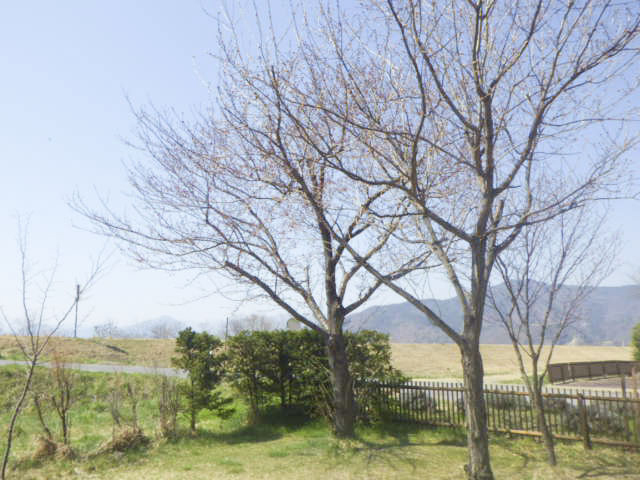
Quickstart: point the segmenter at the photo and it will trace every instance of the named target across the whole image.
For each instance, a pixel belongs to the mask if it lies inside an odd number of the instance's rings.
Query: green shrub
[[[632,331],[632,340],[631,342],[633,350],[633,356],[635,361],[640,361],[640,323],[635,325]]]
[[[176,367],[186,370],[188,374],[188,380],[182,384],[180,390],[185,399],[190,420],[191,431],[195,431],[197,415],[199,411],[206,408],[215,412],[222,417],[230,415],[233,411],[228,407],[232,400],[224,397],[216,388],[222,380],[225,357],[221,350],[222,342],[216,337],[205,332],[197,333],[190,328],[180,331],[176,340],[176,352],[179,356],[172,358],[172,364]]]
[[[310,330],[282,331],[244,331],[228,339],[226,343],[226,375],[231,384],[248,401],[251,419],[256,420],[266,406],[276,403],[288,411],[305,411],[309,416],[324,412],[331,393],[329,370],[324,338],[320,333]],[[356,384],[371,380],[383,381],[400,380],[402,375],[391,366],[391,351],[388,336],[377,332],[361,330],[360,333],[345,333],[350,372]],[[370,400],[365,393],[366,389],[359,389],[359,403],[364,404]]]

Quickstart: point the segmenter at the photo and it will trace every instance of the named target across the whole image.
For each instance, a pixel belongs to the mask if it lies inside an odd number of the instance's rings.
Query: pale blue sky
[[[76,190],[86,198],[95,199],[94,189],[110,199],[117,206],[126,203],[127,180],[122,163],[136,155],[121,139],[131,137],[135,125],[125,95],[137,106],[151,102],[188,114],[210,101],[207,82],[216,82],[215,63],[208,54],[216,45],[216,22],[203,11],[217,12],[217,1],[98,0],[28,1],[3,2],[0,23],[0,158],[2,169],[0,180],[0,263],[3,273],[0,279],[0,303],[12,319],[17,315],[19,290],[16,215],[31,215],[30,258],[40,267],[49,266],[58,255],[59,271],[56,293],[71,296],[75,281],[88,269],[88,260],[101,250],[106,241],[72,226],[82,222],[66,204]],[[87,324],[101,323],[109,319],[126,324],[165,314],[196,326],[208,321],[219,322],[235,311],[234,303],[215,295],[200,301],[183,303],[202,295],[203,289],[185,285],[186,276],[170,276],[164,272],[140,271],[124,258],[115,255],[110,272],[96,285],[82,308],[93,311]],[[640,226],[637,203],[621,202],[612,210],[611,225],[622,229],[625,244],[620,268],[605,284],[614,285],[630,283],[631,274],[640,266]],[[266,305],[244,305],[240,311],[270,311]],[[438,296],[446,295],[445,287],[433,281],[433,293]]]
[[[187,113],[208,101],[209,95],[203,79],[215,79],[214,63],[207,53],[215,46],[216,24],[204,11],[205,7],[215,12],[215,2],[185,1],[66,1],[61,2],[35,1],[4,2],[0,23],[0,58],[3,73],[0,77],[0,158],[3,167],[0,179],[0,212],[3,228],[0,237],[0,263],[3,273],[0,283],[0,303],[11,317],[17,312],[18,276],[15,215],[31,215],[30,258],[45,268],[59,255],[57,294],[72,293],[74,280],[88,270],[88,259],[97,255],[106,241],[71,226],[83,222],[66,206],[75,189],[92,200],[94,188],[118,205],[123,204],[127,183],[122,162],[135,155],[121,140],[132,135],[134,123],[125,95],[136,105],[154,102]],[[93,289],[84,310],[93,309],[90,323],[100,323],[109,318],[126,324],[162,314],[170,314],[186,322],[199,322],[223,318],[234,307],[223,299],[213,298],[184,306],[171,306],[202,294],[200,290],[183,288],[185,277],[171,277],[164,273],[137,270],[127,260],[116,257],[114,266]]]

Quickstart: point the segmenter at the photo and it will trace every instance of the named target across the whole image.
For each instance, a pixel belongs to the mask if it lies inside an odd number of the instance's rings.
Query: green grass
[[[338,440],[332,436],[325,422],[318,420],[312,421],[285,415],[275,410],[257,425],[246,425],[246,407],[237,402],[237,412],[229,419],[222,421],[206,410],[200,415],[198,432],[194,436],[184,429],[173,442],[157,437],[156,410],[152,376],[122,375],[121,381],[135,381],[140,390],[139,423],[153,441],[149,446],[124,453],[95,454],[99,447],[111,437],[112,425],[106,395],[114,377],[110,374],[77,373],[86,397],[74,407],[72,419],[72,446],[79,457],[73,460],[32,461],[31,457],[40,428],[32,408],[26,409],[20,420],[9,478],[30,480],[55,478],[130,479],[186,479],[215,478],[230,479],[253,478],[283,480],[306,478],[343,479],[461,479],[466,461],[466,434],[459,429],[429,428],[398,424],[360,426],[353,440]],[[497,478],[524,479],[574,479],[581,478],[616,479],[640,479],[640,454],[619,449],[597,447],[586,453],[578,442],[558,445],[559,467],[546,466],[544,448],[532,439],[493,436],[491,444],[492,463]],[[6,404],[18,384],[20,368],[0,368],[1,398]],[[7,425],[8,408],[0,411],[0,424]],[[186,427],[186,418],[180,423]]]

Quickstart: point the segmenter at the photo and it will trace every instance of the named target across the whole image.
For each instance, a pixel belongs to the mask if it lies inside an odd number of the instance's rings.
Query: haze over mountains
[[[560,344],[611,345],[629,345],[632,327],[640,321],[640,287],[631,285],[618,287],[598,287],[588,297],[581,308],[579,320],[566,330],[560,340]],[[392,342],[401,343],[451,343],[450,339],[440,330],[429,322],[426,317],[408,302],[370,307],[349,316],[346,323],[347,329],[353,331],[369,329],[389,334]],[[86,336],[113,336],[147,338],[172,338],[189,325],[167,315],[120,327],[110,325],[114,330],[107,329],[103,332],[87,332]],[[457,298],[443,300],[427,299],[423,302],[436,312],[459,332],[462,322],[462,313]],[[503,325],[498,321],[496,311],[488,305],[481,340],[484,344],[510,344]],[[264,325],[252,325],[252,316],[230,327],[229,333],[234,334],[240,329],[285,328],[283,323],[269,318],[255,317],[268,323]],[[502,285],[494,289],[498,303],[507,302],[507,293]],[[219,326],[212,334],[224,335],[224,328]],[[565,287],[567,294],[574,287]],[[110,326],[105,324],[95,329],[104,328]],[[200,329],[198,325],[191,325],[196,329]]]
[[[580,319],[567,329],[559,343],[569,343],[593,345],[629,345],[631,330],[636,323],[640,322],[640,288],[636,286],[621,286],[619,287],[599,287],[594,290],[581,306]],[[346,327],[350,330],[372,329],[389,334],[392,342],[403,343],[450,343],[451,341],[441,330],[431,324],[427,318],[408,302],[370,307],[349,316]],[[443,300],[427,299],[422,301],[459,332],[462,324],[462,311],[457,299],[452,298]],[[504,328],[497,319],[497,315],[493,307],[487,306],[487,314],[480,342],[490,344],[501,344],[510,343]],[[496,288],[498,302],[506,300],[506,292],[503,285]],[[574,287],[564,287],[569,290]]]

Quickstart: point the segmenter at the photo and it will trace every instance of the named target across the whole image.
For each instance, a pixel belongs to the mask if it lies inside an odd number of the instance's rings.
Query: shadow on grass
[[[637,462],[637,458],[631,458],[628,456],[623,456],[613,459],[608,459],[601,455],[596,455],[591,458],[591,462],[596,465],[582,466],[574,466],[575,469],[582,472],[576,478],[582,479],[585,478],[596,478],[600,477],[613,478],[629,475],[640,475],[640,467]]]
[[[431,426],[412,423],[386,422],[365,427],[367,430],[375,433],[381,437],[392,437],[397,443],[389,446],[423,445],[424,446],[432,445],[453,446],[466,447],[466,435],[464,429]],[[427,442],[410,441],[410,434],[417,437],[428,431],[431,441]],[[360,435],[359,440],[366,442]]]
[[[206,430],[198,432],[197,436],[193,437],[194,440],[201,440],[205,442],[209,442],[213,441],[232,445],[242,443],[254,443],[272,441],[283,437],[283,431],[272,425],[257,424],[244,426],[228,432],[217,432]]]
[[[90,339],[89,341],[97,345],[104,347],[113,351],[127,355],[129,355],[129,352],[117,346],[104,343],[100,342]]]
[[[440,427],[436,428],[422,425],[386,422],[366,427],[357,435],[357,439],[364,447],[354,449],[367,455],[366,464],[372,467],[374,463],[382,462],[391,468],[396,468],[398,464],[408,466],[413,472],[417,471],[418,465],[409,447],[450,446],[464,447],[466,443],[466,438],[464,430]],[[381,441],[373,440],[364,435],[365,432],[375,434]],[[427,430],[429,434],[429,441],[420,440]]]
[[[257,421],[252,424],[244,425],[230,431],[220,432],[206,430],[204,431],[199,431],[197,437],[207,441],[216,441],[229,444],[264,442],[276,440],[281,438],[285,435],[315,425],[321,425],[318,420],[310,419],[304,412],[288,411],[285,412],[278,407],[274,407],[265,410]]]
[[[572,455],[565,455],[560,448],[565,442],[560,441],[556,441],[556,452],[559,467],[568,467],[575,471],[578,479],[595,478],[616,478],[628,475],[640,475],[640,468],[636,456],[622,455],[609,456],[604,449],[599,451],[597,447],[593,450],[584,453],[584,458],[576,458]],[[530,443],[515,442],[506,435],[500,435],[492,434],[491,443],[500,447],[515,457],[520,457],[521,463],[515,473],[528,472],[532,463],[547,463],[547,454],[543,447],[532,449]],[[573,442],[566,442],[567,445]]]
[[[514,457],[518,457],[522,460],[516,471],[519,473],[528,471],[528,468],[531,461],[535,461],[535,455],[531,455],[530,445],[526,451],[521,448],[521,443],[513,443],[513,438],[506,434],[502,434],[492,433],[490,439],[490,444],[499,446],[510,453]],[[528,439],[533,443],[534,439]]]

